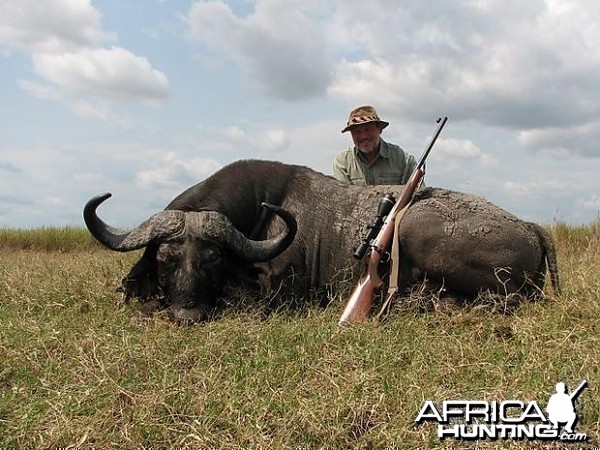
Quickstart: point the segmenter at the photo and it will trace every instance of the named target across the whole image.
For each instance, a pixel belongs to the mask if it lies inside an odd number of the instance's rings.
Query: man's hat
[[[389,123],[380,119],[374,107],[370,106],[362,106],[352,110],[348,119],[346,127],[342,130],[342,134],[343,133],[349,130],[354,126],[366,123],[373,122],[377,122],[380,126],[382,130],[389,125]]]

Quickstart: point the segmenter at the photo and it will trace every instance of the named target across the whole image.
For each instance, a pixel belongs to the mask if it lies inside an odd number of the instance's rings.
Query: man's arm
[[[402,184],[406,184],[408,180],[413,172],[417,164],[415,158],[411,155],[404,151],[406,164],[406,167],[403,175]]]
[[[416,159],[411,155],[406,152],[404,152],[406,157],[406,169],[403,177],[402,184],[406,184],[407,183],[417,164]],[[420,187],[421,188],[425,187],[426,185],[423,178],[421,182]]]
[[[333,176],[338,180],[345,183],[351,184],[351,182],[346,165],[346,162],[343,154],[338,154],[334,160],[333,167]]]

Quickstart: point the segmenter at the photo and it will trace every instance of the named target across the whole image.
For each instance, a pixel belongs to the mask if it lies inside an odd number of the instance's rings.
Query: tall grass
[[[14,244],[0,249],[0,448],[189,448],[193,449],[284,448],[328,449],[523,448],[565,448],[548,442],[462,442],[437,439],[434,426],[414,423],[424,400],[537,400],[542,408],[559,380],[573,387],[585,378],[590,382],[576,403],[580,419],[576,431],[588,433],[587,449],[600,446],[600,246],[597,223],[584,228],[559,224],[549,227],[557,243],[563,294],[558,297],[549,292],[545,301],[526,304],[509,316],[487,307],[436,309],[425,314],[397,304],[387,322],[339,330],[336,323],[346,299],[336,298],[328,309],[308,308],[303,311],[278,311],[265,317],[263,302],[240,297],[241,306],[226,309],[217,320],[189,327],[177,327],[158,314],[150,318],[139,315],[135,304],[124,304],[114,289],[138,254],[118,254],[88,246]]]
[[[586,225],[573,226],[562,222],[555,223],[550,229],[556,242],[565,251],[574,251],[580,253],[585,253],[589,251],[596,252],[600,249],[600,217],[598,219]]]
[[[33,229],[22,229],[0,228],[0,250],[5,249],[22,249],[40,251],[69,251],[83,249],[100,248],[100,244],[98,244],[88,231],[79,227],[45,227]]]

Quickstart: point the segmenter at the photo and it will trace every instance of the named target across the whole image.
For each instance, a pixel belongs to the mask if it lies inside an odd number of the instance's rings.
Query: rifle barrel
[[[572,392],[570,396],[571,400],[573,400],[577,397],[578,397],[582,390],[586,387],[587,383],[587,379],[584,379],[580,385]]]
[[[423,154],[420,159],[417,165],[417,168],[420,169],[424,166],[425,162],[437,139],[442,129],[446,123],[449,117],[439,117],[436,122],[439,123],[438,127],[435,132],[428,146]]]

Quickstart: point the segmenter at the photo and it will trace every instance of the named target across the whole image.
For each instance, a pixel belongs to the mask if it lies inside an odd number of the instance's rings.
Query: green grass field
[[[114,289],[139,254],[117,254],[99,248],[83,229],[0,230],[0,448],[96,448],[289,449],[564,448],[600,448],[600,220],[582,228],[557,223],[549,228],[556,240],[563,293],[558,297],[549,292],[545,301],[525,304],[508,316],[491,307],[442,308],[424,313],[396,304],[388,321],[340,330],[336,324],[346,299],[336,298],[328,309],[312,308],[302,312],[279,311],[265,318],[259,304],[226,310],[218,320],[180,328],[159,315],[149,318],[138,315],[136,304],[125,305]],[[566,444],[537,441],[439,441],[434,424],[416,425],[415,420],[425,400],[536,400],[544,408],[558,380],[573,388],[584,378],[590,382],[576,403],[579,420],[576,430],[589,435],[586,443]]]

